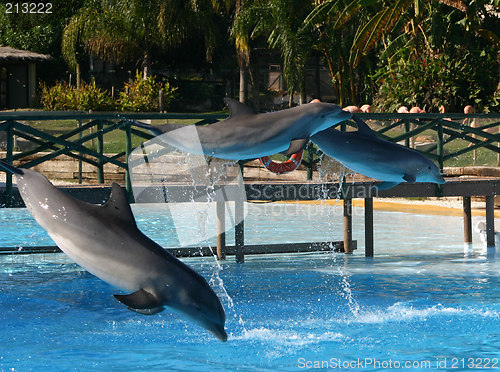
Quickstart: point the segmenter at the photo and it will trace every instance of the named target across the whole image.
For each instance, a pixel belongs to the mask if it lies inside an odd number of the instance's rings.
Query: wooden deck
[[[352,253],[356,246],[352,239],[352,199],[364,199],[365,227],[365,255],[371,258],[374,254],[373,207],[373,198],[440,197],[462,197],[464,216],[464,242],[472,243],[471,210],[471,197],[485,197],[485,202],[488,246],[494,246],[494,198],[500,191],[500,178],[451,178],[443,185],[424,183],[409,184],[403,183],[389,190],[379,191],[376,187],[376,183],[368,182],[325,183],[309,182],[253,183],[245,185],[247,200],[272,202],[287,201],[306,201],[336,199],[344,199],[344,242],[319,242],[257,246],[244,246],[244,220],[235,227],[235,246],[226,247],[223,229],[219,229],[216,253],[221,260],[227,255],[235,255],[237,261],[244,262],[244,254],[283,253],[328,250],[332,246],[348,254]],[[60,190],[89,203],[100,204],[106,201],[112,186],[94,185],[80,186],[59,186]],[[195,200],[199,202],[208,202],[206,187],[193,187],[172,184],[163,186],[166,190],[168,195],[174,198],[176,202],[191,202]],[[171,247],[173,253],[180,256],[207,255],[212,253],[209,247],[191,249],[182,251]],[[138,201],[146,203],[165,202],[156,198],[158,192],[150,193],[151,187],[144,187]],[[20,207],[24,206],[17,189],[14,189],[14,206]],[[243,213],[243,202],[236,202],[236,214]],[[218,208],[218,221],[224,221],[224,208]],[[216,203],[232,202],[232,200],[225,199]],[[238,185],[225,185],[230,188]],[[6,247],[4,253],[10,250]],[[49,251],[55,247],[48,247]]]

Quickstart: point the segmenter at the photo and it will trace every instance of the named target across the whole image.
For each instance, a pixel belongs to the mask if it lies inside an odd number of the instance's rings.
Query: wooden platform
[[[279,244],[245,245],[245,254],[272,254],[295,253],[318,252],[344,252],[343,241],[333,241],[331,242],[289,243]],[[28,247],[0,247],[0,255],[44,254],[51,253],[63,253],[57,246],[30,246]],[[173,255],[177,257],[200,257],[217,255],[217,251],[216,247],[206,247],[164,248]],[[226,255],[231,255],[233,256],[237,254],[237,250],[235,246],[226,246]],[[357,241],[353,241],[354,250],[357,248]]]
[[[494,197],[500,192],[500,178],[452,178],[443,185],[424,183],[407,184],[403,183],[389,190],[378,190],[375,183],[369,182],[343,183],[345,184],[308,182],[254,183],[244,185],[248,201],[306,201],[328,199],[344,199],[344,238],[342,245],[345,253],[350,254],[356,248],[352,238],[352,199],[364,199],[365,219],[365,255],[371,258],[374,254],[373,208],[373,198],[414,197],[446,197],[451,196],[463,198],[464,221],[464,242],[472,243],[471,210],[471,197],[480,196],[485,198],[487,236],[488,246],[494,246]],[[241,222],[235,226],[235,247],[226,247],[224,233],[220,232],[216,251],[219,258],[234,254],[237,261],[242,262],[245,254],[268,253],[285,253],[316,250],[329,243],[313,243],[283,244],[260,246],[245,246],[244,241],[244,222],[242,217]],[[112,186],[69,186],[59,187],[60,190],[89,203],[101,204],[107,200]],[[157,187],[164,187],[167,194],[177,202],[209,202],[206,187],[199,187],[171,184]],[[163,202],[166,200],[157,200],[158,192],[149,192],[155,187],[144,187],[139,193],[139,202],[148,203]],[[17,190],[14,188],[14,206],[24,206]],[[236,202],[235,213],[243,216],[243,202]],[[233,201],[225,199],[216,202],[220,204]],[[225,185],[228,189],[237,188],[237,185]],[[224,221],[224,215],[217,215],[219,221]],[[216,208],[221,214],[226,208]],[[0,199],[0,204],[6,202]],[[228,195],[234,194],[228,191]]]

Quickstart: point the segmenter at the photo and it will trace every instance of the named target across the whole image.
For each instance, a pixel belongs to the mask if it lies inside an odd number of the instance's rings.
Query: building
[[[34,106],[37,85],[36,80],[36,63],[52,60],[50,56],[3,46],[0,49],[0,110],[9,109],[24,108]]]

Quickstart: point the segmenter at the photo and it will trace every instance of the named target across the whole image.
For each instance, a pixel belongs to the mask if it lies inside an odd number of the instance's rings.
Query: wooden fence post
[[[130,202],[133,202],[133,194],[132,189],[130,172],[129,165],[129,158],[132,151],[131,127],[131,122],[127,120],[125,130],[126,137],[125,162],[127,165],[127,167],[125,171],[126,191],[127,189],[128,198]]]
[[[225,228],[225,201],[216,201],[216,212],[217,234],[217,256],[218,260],[224,260],[226,257],[226,251]]]
[[[344,236],[344,252],[347,254],[352,254],[352,198],[344,198]]]
[[[97,146],[97,150],[99,157],[97,160],[98,165],[97,170],[97,180],[100,184],[104,183],[104,162],[102,157],[104,153],[104,144],[102,132],[103,127],[103,123],[100,119],[97,123],[98,136],[97,137],[98,141]]]
[[[494,212],[494,196],[492,195],[487,195],[486,198],[486,227],[487,243],[487,247],[494,247],[496,242],[495,243]]]
[[[443,124],[442,119],[438,119],[437,134],[437,147],[438,165],[441,172],[443,172],[444,164],[443,156],[444,156],[444,149],[443,128]]]
[[[365,199],[365,205],[364,203],[365,213],[365,257],[374,257],[374,242],[373,219],[373,199],[374,198],[370,197]]]
[[[471,197],[469,196],[464,196],[463,199],[463,207],[464,229],[464,243],[470,245],[472,242],[472,224],[471,203]]]
[[[312,180],[313,174],[313,147],[312,143],[309,143],[306,149],[307,149],[308,153],[307,160],[307,180]]]
[[[14,147],[13,134],[13,130],[14,122],[10,120],[7,123],[7,139],[6,137],[7,144],[6,163],[13,165],[13,153]],[[12,207],[13,185],[13,176],[10,172],[6,172],[6,207]]]
[[[407,120],[405,120],[404,124],[405,130],[405,134],[409,132],[410,130],[410,122]],[[408,137],[406,138],[405,139],[405,147],[409,148],[410,146],[410,138]]]
[[[79,152],[78,167],[78,180],[79,184],[82,184],[83,178],[83,174],[82,176],[83,170],[83,159],[82,161],[83,153],[81,152]],[[82,120],[80,119],[78,119],[78,124],[79,132],[78,136],[80,141],[82,138],[82,130],[81,132],[82,124]]]

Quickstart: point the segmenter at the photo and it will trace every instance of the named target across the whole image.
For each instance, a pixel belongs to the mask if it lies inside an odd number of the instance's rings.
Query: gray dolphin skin
[[[161,311],[167,306],[191,319],[209,331],[222,341],[227,341],[227,334],[224,328],[225,320],[225,313],[220,300],[204,278],[165,250],[146,236],[138,229],[126,195],[119,185],[113,184],[109,200],[101,206],[87,203],[76,199],[58,190],[41,174],[32,170],[15,168],[0,160],[0,167],[15,175],[20,193],[28,209],[38,223],[42,226],[61,249],[74,261],[91,273],[108,283],[131,293],[127,295],[114,295],[117,300],[127,305],[129,309],[142,314],[151,315]]]
[[[394,143],[378,138],[375,132],[369,128],[367,124],[353,114],[353,118],[357,124],[359,130],[352,132],[342,132],[331,128],[320,132],[311,137],[311,141],[321,149],[324,153],[338,161],[351,170],[361,174],[384,182],[376,186],[381,190],[385,190],[405,181],[409,183],[426,182],[441,184],[445,183],[438,167],[428,158],[416,151]]]
[[[337,105],[318,102],[299,106],[279,111],[259,114],[247,106],[235,100],[226,97],[225,101],[229,108],[231,113],[229,117],[223,121],[208,125],[200,125],[174,126],[172,131],[172,125],[154,126],[139,124],[140,127],[148,129],[155,135],[160,135],[161,140],[179,149],[198,155],[206,155],[229,160],[238,160],[253,159],[282,152],[288,155],[298,152],[303,149],[312,135],[351,117],[351,113],[344,111]]]

